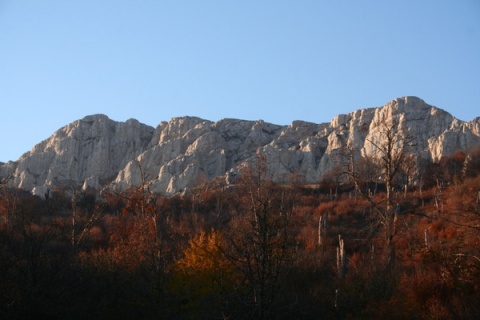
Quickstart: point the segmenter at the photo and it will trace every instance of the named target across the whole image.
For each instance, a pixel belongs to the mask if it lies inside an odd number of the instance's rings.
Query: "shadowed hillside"
[[[397,146],[390,150],[386,133],[382,151],[390,151],[379,161],[356,157],[354,147],[346,156],[348,166],[337,169],[343,180],[323,179],[320,184],[312,185],[295,178],[289,185],[274,183],[268,173],[269,164],[264,156],[258,156],[255,166],[245,168],[238,174],[234,186],[223,179],[203,180],[186,193],[169,196],[151,192],[147,181],[124,191],[105,189],[100,193],[74,186],[54,188],[44,200],[26,191],[9,187],[5,179],[0,183],[0,317],[6,319],[265,319],[477,319],[480,315],[479,301],[480,297],[480,147],[449,155],[434,163],[425,163],[425,170],[413,179],[418,185],[404,186],[408,158],[401,158],[399,171],[388,171],[387,164],[396,165],[400,155]]]

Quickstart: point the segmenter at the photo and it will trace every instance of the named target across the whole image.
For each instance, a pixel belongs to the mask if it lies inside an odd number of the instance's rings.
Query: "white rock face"
[[[154,129],[135,120],[129,120],[125,122],[114,122],[104,115],[92,115],[72,123],[58,130],[48,139],[38,144],[30,151],[21,156],[16,165],[13,182],[14,186],[25,189],[29,189],[42,195],[45,189],[40,186],[52,187],[62,185],[91,187],[98,188],[102,182],[105,183],[111,181],[126,164],[130,159],[134,158],[146,148],[152,137]]]
[[[267,144],[277,136],[281,126],[266,123],[262,121],[257,122],[231,119],[222,120],[216,123],[192,117],[173,118],[169,123],[162,122],[156,129],[149,148],[126,166],[118,175],[113,184],[118,188],[124,188],[141,183],[141,170],[153,191],[170,194],[185,190],[204,179],[210,179],[224,175],[231,169],[255,155],[257,149]]]
[[[416,97],[403,97],[391,101],[382,107],[358,110],[352,113],[336,116],[330,123],[318,124],[295,120],[290,126],[281,126],[259,121],[229,119],[213,122],[194,117],[183,117],[160,123],[155,129],[132,120],[125,122],[115,122],[102,115],[90,116],[66,126],[22,156],[18,161],[0,165],[0,175],[10,170],[14,172],[13,186],[43,192],[46,188],[65,182],[74,183],[80,186],[97,188],[113,180],[112,187],[123,189],[141,184],[143,178],[153,191],[170,194],[189,189],[202,180],[223,177],[227,180],[238,171],[240,167],[254,163],[258,155],[263,155],[268,163],[267,174],[278,182],[289,182],[294,175],[309,183],[316,183],[339,163],[339,155],[346,144],[365,155],[371,156],[376,154],[372,143],[380,143],[384,137],[381,123],[386,121],[395,124],[395,131],[401,135],[414,137],[415,146],[411,150],[417,157],[438,162],[442,156],[470,148],[480,143],[480,117],[468,122],[464,122]]]

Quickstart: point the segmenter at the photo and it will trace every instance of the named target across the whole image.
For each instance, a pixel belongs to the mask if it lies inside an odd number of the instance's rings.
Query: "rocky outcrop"
[[[126,168],[121,170],[114,182],[114,187],[125,188],[131,185],[138,185],[142,180],[142,171],[145,179],[150,182],[152,191],[167,193],[173,193],[184,190],[202,179],[209,179],[225,175],[230,170],[252,157],[263,146],[269,143],[278,136],[281,126],[271,124],[260,121],[255,122],[231,119],[225,119],[216,123],[192,117],[173,118],[169,123],[162,122],[156,129],[149,149],[127,164]]]
[[[42,194],[45,188],[66,182],[98,188],[100,186],[111,182],[112,187],[123,189],[143,183],[148,183],[153,191],[170,194],[188,189],[200,181],[220,177],[228,180],[237,174],[240,168],[252,164],[260,154],[266,159],[268,175],[276,182],[289,182],[293,175],[309,183],[317,182],[338,164],[339,156],[347,145],[366,156],[375,156],[374,143],[380,143],[384,137],[384,124],[389,123],[398,135],[413,137],[415,141],[410,150],[418,158],[437,161],[443,156],[472,147],[480,143],[480,117],[468,122],[460,121],[441,109],[434,107],[415,97],[403,97],[391,101],[382,107],[358,110],[351,113],[337,116],[329,123],[318,124],[302,121],[294,121],[290,126],[282,126],[264,122],[229,119],[213,122],[194,117],[183,117],[160,123],[155,129],[133,120],[125,122],[115,122],[102,115],[90,116],[66,126],[22,156],[18,161],[0,165],[0,175],[10,170],[14,173],[13,185]]]
[[[126,164],[145,150],[153,135],[154,128],[144,125],[133,119],[123,122],[114,122],[104,115],[92,115],[72,123],[58,130],[48,139],[38,144],[30,151],[21,156],[13,169],[12,165],[9,170],[13,171],[13,185],[20,188],[33,190],[35,194],[43,195],[48,188],[61,185],[70,186],[76,186],[80,185],[98,188],[102,185],[111,181]]]

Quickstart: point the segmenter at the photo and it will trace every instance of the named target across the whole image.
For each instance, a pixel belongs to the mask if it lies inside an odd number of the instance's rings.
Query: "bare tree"
[[[79,247],[84,240],[90,233],[92,227],[101,220],[104,214],[102,202],[97,201],[95,197],[89,198],[86,192],[78,189],[72,188],[70,201],[71,205],[72,218],[71,223],[71,241],[73,254],[75,255]],[[88,201],[92,202],[92,208],[80,208],[79,203]]]
[[[242,276],[246,280],[243,284],[249,294],[242,302],[249,306],[252,314],[248,317],[258,319],[266,319],[272,316],[272,306],[276,302],[282,282],[292,260],[290,244],[291,240],[288,228],[290,221],[292,203],[285,190],[265,177],[265,163],[263,158],[259,158],[258,166],[248,171],[241,176],[237,191],[239,196],[242,200],[242,204],[239,210],[239,216],[233,220],[226,240],[228,247],[224,249],[224,253],[232,262]]]
[[[413,137],[402,132],[399,128],[398,122],[394,119],[386,119],[376,124],[379,131],[376,139],[367,139],[366,141],[373,147],[372,150],[371,160],[375,162],[378,168],[377,175],[385,187],[386,196],[384,200],[378,201],[374,195],[368,189],[362,188],[362,178],[364,174],[361,169],[360,162],[357,156],[360,153],[351,146],[347,146],[346,154],[348,159],[346,172],[355,186],[356,190],[369,202],[378,219],[378,223],[382,226],[384,233],[387,252],[388,257],[387,262],[387,266],[392,266],[395,262],[395,248],[393,240],[397,232],[398,204],[396,205],[394,201],[394,192],[396,184],[396,180],[405,167],[410,168],[411,158],[408,152],[414,141]]]
[[[12,220],[14,214],[16,210],[18,193],[14,188],[9,188],[8,183],[12,179],[12,175],[6,175],[1,177],[0,178],[0,197],[3,201],[5,210],[3,221],[5,224],[9,224]],[[1,211],[0,214],[4,215]]]

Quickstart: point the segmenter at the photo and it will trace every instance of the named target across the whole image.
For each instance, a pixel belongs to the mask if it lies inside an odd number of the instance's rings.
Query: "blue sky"
[[[380,106],[397,97],[415,95],[463,120],[470,120],[480,115],[480,0],[328,1],[247,1],[164,1],[130,0],[34,1],[0,0],[0,161],[14,160],[64,125],[90,114],[104,113],[117,122],[133,118],[152,126],[176,116],[192,115],[215,121],[223,118],[260,119],[279,124],[289,124],[294,120],[304,120],[318,123],[329,122],[335,115],[363,108]]]

